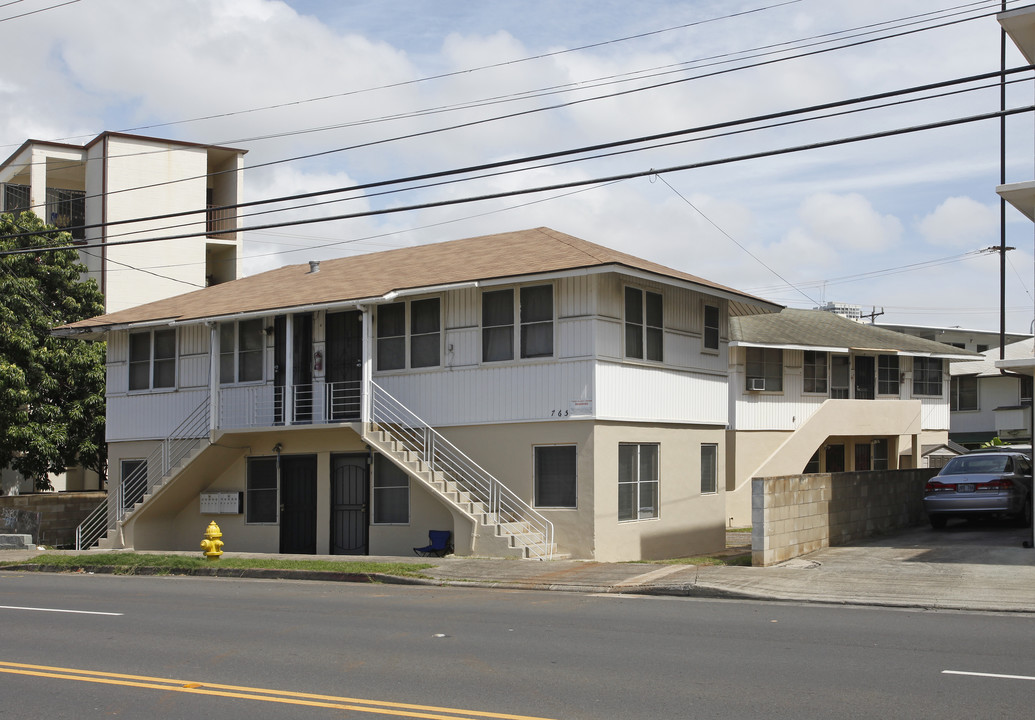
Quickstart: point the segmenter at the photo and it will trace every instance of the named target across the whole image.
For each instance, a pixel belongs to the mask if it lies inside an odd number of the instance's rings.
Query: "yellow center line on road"
[[[492,718],[502,720],[550,720],[539,717],[401,703],[269,689],[104,672],[0,661],[0,673],[23,675],[196,694],[345,710],[432,720],[455,720],[477,718]]]

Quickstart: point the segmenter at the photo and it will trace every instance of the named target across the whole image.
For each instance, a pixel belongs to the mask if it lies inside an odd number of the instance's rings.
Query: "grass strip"
[[[358,561],[286,560],[271,558],[238,558],[226,557],[213,561],[198,557],[170,554],[121,553],[93,553],[74,555],[44,553],[26,561],[0,562],[0,567],[29,564],[66,569],[71,571],[89,567],[105,566],[129,569],[143,567],[171,570],[188,570],[200,568],[252,569],[276,569],[421,577],[424,570],[435,566],[429,563],[393,563]]]

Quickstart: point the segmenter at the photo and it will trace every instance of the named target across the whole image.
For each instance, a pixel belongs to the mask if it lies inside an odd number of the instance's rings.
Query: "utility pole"
[[[883,306],[880,312],[876,312],[875,306],[873,306],[873,310],[868,314],[861,314],[860,317],[863,318],[869,318],[870,324],[875,326],[875,318],[885,314]]]

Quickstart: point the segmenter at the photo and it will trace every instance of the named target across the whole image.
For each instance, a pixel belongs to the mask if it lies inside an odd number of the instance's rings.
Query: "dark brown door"
[[[280,552],[287,554],[316,554],[316,505],[317,484],[316,480],[317,458],[312,455],[286,455],[281,458]]]
[[[326,316],[326,349],[327,353],[326,380],[329,385],[329,398],[330,418],[336,421],[357,420],[360,416],[360,396],[362,365],[362,314],[359,310],[346,312],[330,313]]]
[[[368,502],[369,485],[368,468],[368,455],[334,455],[331,460],[331,554],[364,555],[368,554],[368,527],[369,523]]]

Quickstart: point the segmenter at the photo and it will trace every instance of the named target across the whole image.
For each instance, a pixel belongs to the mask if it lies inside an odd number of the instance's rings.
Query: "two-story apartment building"
[[[777,313],[730,318],[730,428],[727,439],[726,484],[728,522],[732,525],[751,524],[751,478],[804,473],[921,467],[924,452],[947,445],[950,419],[948,362],[980,357],[967,350],[861,323],[821,310],[785,309]]]
[[[715,283],[543,227],[282,268],[74,324],[57,332],[108,340],[108,439],[112,484],[108,502],[82,529],[80,542],[142,549],[193,549],[210,519],[219,521],[228,549],[284,553],[405,554],[427,542],[428,530],[449,530],[460,554],[550,556],[555,552],[607,561],[686,555],[724,547],[729,369],[728,318],[775,311],[779,306]]]

